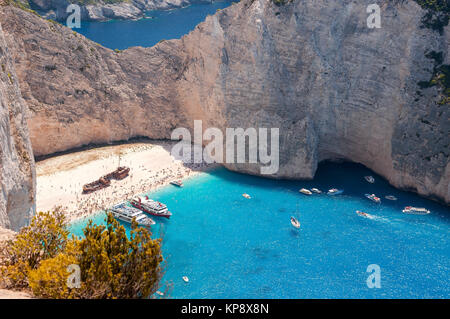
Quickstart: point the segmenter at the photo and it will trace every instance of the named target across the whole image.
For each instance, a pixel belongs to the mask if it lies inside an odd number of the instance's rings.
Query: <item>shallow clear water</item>
[[[125,49],[129,47],[136,46],[150,47],[164,39],[166,40],[180,38],[194,29],[196,25],[205,20],[206,16],[214,14],[217,9],[222,9],[231,5],[232,1],[224,0],[226,1],[218,1],[208,4],[195,4],[181,9],[150,11],[147,14],[147,18],[135,21],[125,20],[114,20],[106,22],[92,22],[82,21],[80,29],[73,29],[82,34],[88,38],[111,49]]]
[[[164,282],[173,282],[171,297],[178,298],[450,298],[449,274],[450,266],[450,209],[416,195],[396,190],[380,177],[360,165],[327,163],[320,166],[314,181],[277,181],[239,174],[220,169],[186,180],[184,189],[168,186],[150,194],[151,198],[167,203],[174,216],[169,220],[154,219],[158,222],[153,228],[154,236],[164,235],[163,252],[168,261]],[[366,284],[367,268],[371,263],[381,266],[381,289],[369,289]],[[302,187],[326,190],[334,187],[345,189],[344,194],[336,196],[318,195],[306,196],[297,192]],[[428,216],[405,215],[400,210],[407,205],[426,207],[432,211]],[[296,205],[302,230],[295,230],[290,223],[290,215],[296,215]],[[382,204],[375,204],[362,195],[369,192],[382,197]],[[71,226],[74,233],[80,235],[85,221]],[[373,220],[358,216],[356,209],[376,216]],[[376,179],[375,184],[369,184],[362,177],[366,175],[373,175]],[[383,199],[389,193],[399,198],[394,202]],[[105,215],[99,214],[93,220],[101,224]],[[186,275],[191,281],[186,285],[181,278]],[[249,193],[253,199],[242,198],[242,193]]]

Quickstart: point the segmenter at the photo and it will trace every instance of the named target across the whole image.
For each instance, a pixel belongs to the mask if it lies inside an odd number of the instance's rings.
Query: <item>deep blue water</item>
[[[150,47],[156,44],[161,40],[166,40],[180,38],[194,29],[196,25],[205,20],[206,16],[214,14],[217,9],[222,9],[231,5],[232,1],[225,0],[223,1],[218,1],[208,4],[195,4],[184,8],[161,11],[148,11],[147,18],[136,21],[124,20],[114,20],[106,22],[92,22],[82,21],[80,29],[73,29],[82,34],[88,38],[111,49],[125,49],[129,47],[136,46]]]
[[[157,225],[153,226],[154,237],[163,235],[163,252],[167,262],[167,271],[162,282],[172,282],[173,286],[170,296],[174,298],[450,298],[449,274],[450,268],[450,208],[407,192],[396,190],[380,177],[360,165],[327,163],[320,165],[314,181],[278,181],[243,175],[221,169],[187,180],[183,189],[168,186],[150,194],[151,197],[167,204],[173,213],[171,220],[156,219]],[[378,264],[381,269],[381,288],[368,289],[366,268],[371,264]],[[302,187],[326,190],[334,187],[345,189],[344,195],[336,196],[318,195],[306,196],[297,192]],[[407,205],[425,207],[431,210],[431,214],[424,216],[405,215],[400,210]],[[302,230],[295,230],[290,224],[290,215],[296,215],[297,204]],[[382,197],[382,204],[375,204],[362,195],[369,192]],[[369,219],[356,215],[356,209],[374,215],[376,219]],[[84,222],[71,226],[74,233],[80,235]],[[375,184],[369,184],[362,177],[371,174],[376,178]],[[383,198],[389,193],[399,198],[393,203]],[[104,215],[100,214],[93,218],[96,223],[102,223]],[[245,199],[241,193],[249,193],[253,199]],[[191,281],[186,284],[182,279],[185,274]]]

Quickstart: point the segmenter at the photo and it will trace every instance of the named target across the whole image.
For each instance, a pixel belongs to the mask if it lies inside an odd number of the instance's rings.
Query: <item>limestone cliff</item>
[[[449,64],[450,31],[448,26],[439,31],[423,27],[423,18],[426,13],[415,1],[381,1],[382,29],[368,29],[366,7],[374,1],[354,1],[296,0],[279,6],[269,0],[246,0],[209,17],[193,31],[179,40],[165,41],[151,48],[133,48],[117,53],[99,46],[66,28],[13,8],[3,8],[0,19],[8,35],[8,44],[13,54],[23,95],[31,109],[30,132],[35,155],[49,154],[93,142],[106,142],[140,135],[152,138],[168,138],[175,127],[191,127],[194,119],[204,120],[204,126],[229,127],[280,127],[280,169],[274,178],[312,178],[319,162],[328,159],[344,159],[364,164],[386,178],[395,186],[414,191],[450,203],[450,186],[449,141],[450,127],[448,103],[442,103],[442,87],[422,84],[428,83],[438,67]],[[231,169],[258,175],[260,165],[226,165]]]
[[[28,221],[34,210],[35,179],[34,166],[34,159],[32,153],[26,121],[26,106],[21,96],[17,77],[3,35],[3,31],[0,25],[0,184],[1,188],[0,195],[0,226],[17,230],[28,223]]]

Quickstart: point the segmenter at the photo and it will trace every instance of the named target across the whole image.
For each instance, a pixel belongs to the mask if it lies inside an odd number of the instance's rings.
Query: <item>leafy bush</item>
[[[160,239],[152,240],[149,231],[143,228],[138,228],[136,222],[132,223],[130,239],[128,239],[124,228],[109,214],[107,218],[107,227],[94,225],[90,222],[84,230],[84,238],[78,242],[79,251],[78,264],[81,269],[82,297],[87,298],[147,298],[157,291],[162,274],[161,264],[163,260],[161,253]]]
[[[21,229],[21,230],[14,240],[9,241],[2,251],[3,262],[0,266],[0,272],[5,282],[4,285],[8,287],[23,288],[28,287],[28,272],[37,268],[42,260],[53,258],[61,251],[65,249],[68,233],[65,217],[60,211],[54,213],[46,212],[37,213],[33,218],[30,225]]]
[[[433,72],[430,80],[426,81],[420,81],[418,84],[421,89],[424,89],[436,86],[440,89],[442,98],[439,104],[447,104],[450,100],[450,65],[443,64],[443,52],[438,52],[433,51],[426,53],[426,58],[434,60]]]
[[[76,264],[76,259],[73,255],[65,253],[59,253],[56,257],[44,260],[37,269],[31,270],[28,275],[29,285],[35,295],[41,298],[64,299],[73,298],[77,296],[75,289],[70,289],[67,285],[67,279],[70,274],[68,270],[69,265]]]
[[[163,273],[162,268],[163,258],[161,252],[161,239],[151,239],[151,233],[146,229],[138,227],[136,221],[132,222],[130,237],[128,238],[124,227],[119,224],[110,213],[106,217],[106,226],[93,225],[91,221],[83,231],[85,236],[81,238],[72,237],[68,240],[68,232],[64,215],[59,212],[54,213],[39,213],[34,216],[30,226],[23,228],[14,240],[9,241],[0,253],[0,269],[4,285],[10,288],[31,288],[35,296],[42,298],[148,298],[157,291]],[[73,288],[66,285],[69,278],[68,265],[79,265],[81,283],[80,287]]]
[[[272,0],[273,3],[278,6],[281,6],[293,1],[294,0]]]

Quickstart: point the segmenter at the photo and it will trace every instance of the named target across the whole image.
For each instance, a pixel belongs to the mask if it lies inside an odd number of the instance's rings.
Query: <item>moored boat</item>
[[[168,209],[166,205],[162,203],[149,199],[147,196],[143,197],[141,196],[137,196],[139,197],[133,198],[130,202],[130,204],[134,207],[144,212],[154,216],[169,218],[172,214]]]
[[[320,194],[322,193],[322,191],[316,188],[312,188],[311,190],[313,193]]]
[[[330,189],[327,193],[327,195],[338,195],[343,193],[344,191],[342,190],[338,190],[340,189],[332,188],[334,189]]]
[[[251,196],[248,194],[244,193],[243,195],[242,193],[242,196],[248,199],[251,199]]]
[[[304,194],[307,195],[312,195],[312,192],[310,190],[303,188],[299,190],[299,192]]]
[[[171,184],[178,187],[182,187],[184,186],[181,180],[177,180],[175,181],[171,181],[170,184]]]
[[[366,197],[371,200],[377,203],[380,203],[381,201],[381,199],[374,194],[365,194],[365,198]]]
[[[389,200],[395,201],[398,199],[394,196],[392,195],[388,195],[384,197]]]
[[[148,217],[139,210],[135,208],[127,206],[124,204],[119,204],[110,209],[114,217],[119,220],[129,223],[132,223],[133,219],[135,219],[138,225],[144,227],[149,227],[155,223],[152,219]]]
[[[374,183],[375,181],[374,177],[372,176],[364,176],[365,180],[370,183]]]
[[[421,208],[409,206],[407,206],[401,211],[404,213],[418,215],[425,215],[430,213],[430,210],[429,210],[425,208]]]

